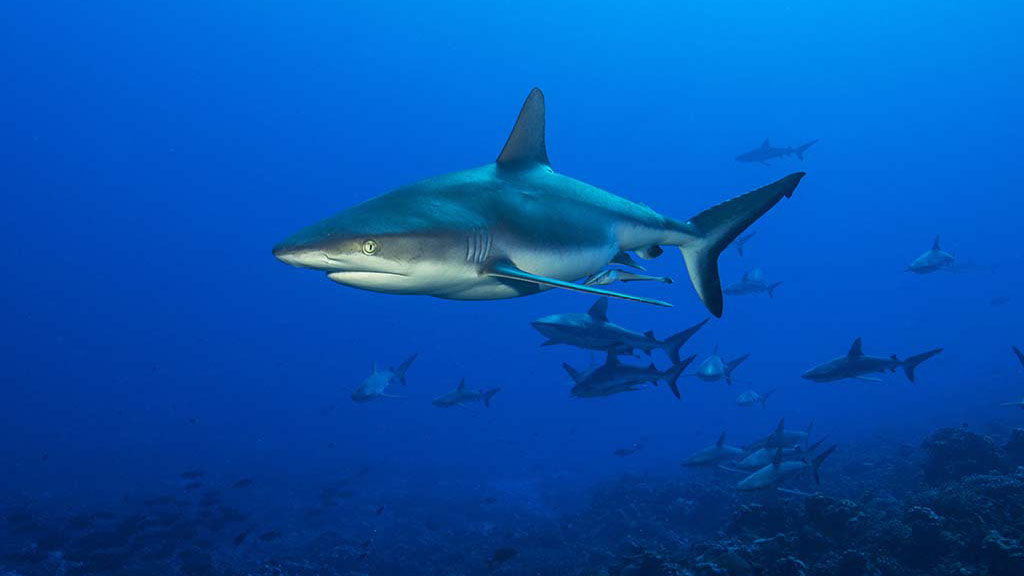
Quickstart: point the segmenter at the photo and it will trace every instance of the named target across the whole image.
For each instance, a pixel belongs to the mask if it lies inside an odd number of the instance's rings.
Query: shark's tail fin
[[[933,350],[909,357],[904,361],[902,367],[909,381],[914,383],[915,379],[915,375],[914,372],[915,368],[926,360],[942,352],[943,348],[938,348]]]
[[[485,391],[483,396],[483,400],[485,407],[490,408],[490,402],[494,395],[501,390],[500,386],[492,389]]]
[[[679,350],[689,339],[707,323],[709,319],[706,319],[664,340],[662,344],[663,348],[674,365],[680,363]]]
[[[682,238],[678,245],[685,260],[689,276],[699,296],[712,314],[717,317],[722,316],[723,298],[718,267],[718,258],[723,249],[748,227],[784,197],[790,197],[803,176],[804,172],[797,172],[773,183],[707,209],[684,223],[678,223]]]
[[[1022,366],[1024,366],[1024,353],[1017,347],[1012,345],[1012,349]]]
[[[667,382],[672,392],[677,398],[681,398],[677,382],[682,373],[695,359],[697,355],[692,355],[678,362],[674,363],[672,367],[665,371],[663,377]]]
[[[782,280],[778,282],[772,283],[767,286],[767,290],[769,297],[773,298],[773,293],[775,288],[782,284]]]
[[[399,366],[394,372],[396,377],[400,384],[404,386],[406,383],[405,376],[406,372],[418,356],[418,353],[412,355]]]
[[[766,409],[766,403],[769,397],[770,397],[774,394],[775,390],[773,389],[767,392],[761,396],[760,400],[763,409]]]
[[[804,156],[803,157],[804,152],[816,143],[819,139],[814,139],[800,146],[795,148],[793,151],[800,160],[803,160]]]
[[[812,471],[815,482],[820,485],[820,478],[819,471],[822,464],[836,449],[837,445],[834,444],[812,460]]]
[[[733,381],[732,380],[732,372],[751,355],[749,353],[741,356],[729,362],[725,366],[725,378],[728,384],[731,385]]]

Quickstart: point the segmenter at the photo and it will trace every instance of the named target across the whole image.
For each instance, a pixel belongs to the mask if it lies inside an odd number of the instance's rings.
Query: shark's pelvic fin
[[[499,166],[505,168],[517,168],[537,164],[549,165],[545,142],[545,113],[544,96],[540,89],[536,87],[532,89],[522,107],[514,127],[497,160]]]
[[[718,267],[718,255],[742,232],[783,198],[790,197],[803,176],[804,172],[797,172],[768,185],[712,207],[693,217],[683,225],[689,233],[697,236],[683,243],[679,247],[684,257],[690,278],[699,296],[712,314],[717,317],[722,316],[723,299]]]
[[[546,277],[533,274],[523,271],[507,260],[500,260],[491,263],[483,271],[484,275],[521,281],[549,287],[573,290],[601,296],[607,296],[667,307],[673,306],[664,301],[625,294]]]

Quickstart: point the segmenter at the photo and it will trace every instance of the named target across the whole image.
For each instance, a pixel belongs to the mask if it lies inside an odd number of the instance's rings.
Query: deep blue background
[[[1012,3],[890,2],[708,2],[679,3],[510,2],[380,3],[308,2],[32,2],[8,6],[0,25],[3,309],[0,438],[3,493],[101,499],[163,481],[190,466],[299,487],[364,466],[404,477],[518,485],[542,478],[583,485],[628,469],[673,471],[680,457],[712,441],[723,428],[737,444],[769,431],[782,415],[799,428],[810,422],[839,444],[880,434],[914,438],[934,425],[1022,418],[995,405],[1024,395],[1024,377],[1008,346],[1024,343],[1020,270],[1022,45],[1016,27],[1022,11]],[[494,160],[526,94],[536,84],[548,97],[548,153],[555,169],[680,218],[801,168],[809,173],[795,195],[758,223],[744,260],[730,249],[721,260],[727,282],[754,265],[784,283],[774,297],[737,298],[687,346],[691,353],[751,354],[733,388],[686,379],[681,403],[663,387],[599,400],[570,400],[561,361],[586,366],[590,355],[568,348],[544,348],[527,321],[548,313],[586,310],[593,299],[565,291],[508,301],[464,302],[370,293],[336,285],[315,273],[287,268],[270,256],[271,245],[300,227],[409,181]],[[858,334],[868,352],[906,355],[942,345],[947,352],[923,366],[913,387],[898,373],[882,384],[854,381],[815,385],[798,378],[803,369],[844,352]],[[677,304],[670,310],[612,301],[610,317],[624,325],[667,335],[706,317],[674,249],[650,265],[678,283],[627,288]],[[374,362],[393,365],[418,351],[404,399],[356,405],[347,396]],[[994,271],[917,277],[902,271],[938,234],[960,259],[999,266]],[[428,402],[463,378],[473,387],[503,386],[491,409],[441,411]],[[779,146],[821,138],[803,162],[790,157],[769,167],[733,161],[768,136]],[[731,401],[745,388],[779,389],[766,410],[738,408]],[[642,456],[618,460],[610,452],[645,435],[651,440]]]

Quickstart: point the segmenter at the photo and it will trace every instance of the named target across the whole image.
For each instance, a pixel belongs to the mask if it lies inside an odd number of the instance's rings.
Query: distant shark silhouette
[[[797,147],[772,147],[768,138],[766,138],[760,147],[737,156],[736,160],[742,162],[758,162],[766,165],[770,165],[768,161],[771,160],[784,157],[795,154],[802,161],[804,152],[818,141],[817,138]]]
[[[766,186],[710,208],[686,221],[671,219],[651,209],[553,171],[546,152],[544,96],[537,88],[527,97],[515,125],[497,161],[480,167],[431,178],[376,197],[302,230],[275,246],[273,254],[287,264],[324,271],[331,280],[363,289],[396,294],[421,294],[460,300],[492,300],[530,295],[554,287],[666,306],[666,302],[616,292],[575,282],[599,271],[629,250],[647,259],[662,254],[661,245],[679,246],[696,292],[713,315],[721,316],[723,304],[717,260],[724,247],[784,197],[790,197],[804,174],[800,171]]]

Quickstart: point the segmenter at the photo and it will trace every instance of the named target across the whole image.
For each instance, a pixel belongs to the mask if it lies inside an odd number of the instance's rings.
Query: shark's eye
[[[378,245],[376,241],[371,239],[363,241],[362,247],[362,251],[367,255],[373,255],[378,249]]]

